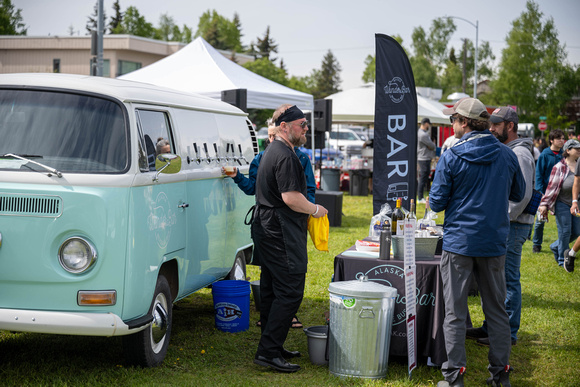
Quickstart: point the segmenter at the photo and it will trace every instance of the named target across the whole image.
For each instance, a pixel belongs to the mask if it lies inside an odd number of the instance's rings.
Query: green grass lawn
[[[301,351],[304,356],[295,360],[303,369],[295,374],[282,374],[267,370],[252,363],[261,331],[254,324],[260,316],[251,303],[250,330],[234,334],[224,333],[215,329],[212,295],[210,289],[205,289],[176,304],[172,339],[165,362],[153,370],[124,366],[121,338],[82,337],[0,332],[0,384],[4,386],[41,385],[95,386],[130,385],[261,386],[434,386],[441,378],[440,370],[420,364],[409,381],[405,364],[391,362],[385,380],[341,379],[329,375],[328,367],[312,365],[307,356],[307,338],[302,330],[291,329],[286,345],[289,349]],[[525,243],[522,261],[522,284],[523,302],[522,319],[518,343],[512,350],[511,364],[516,370],[511,376],[513,386],[580,386],[580,266],[574,274],[567,273],[556,264],[547,244],[557,237],[555,222],[552,217],[545,230],[545,241],[542,253],[532,254],[531,242]],[[298,315],[305,326],[322,325],[325,321],[324,314],[328,309],[328,284],[332,278],[334,257],[367,235],[372,211],[372,197],[352,197],[344,194],[342,227],[331,227],[329,253],[317,252],[309,241],[310,260],[304,300]],[[466,386],[484,385],[487,377],[487,349],[469,340],[466,344],[468,356]],[[478,297],[470,297],[469,304],[474,326],[479,326],[483,318]],[[259,268],[248,266],[248,276],[253,280],[259,279]],[[417,216],[421,218],[425,207],[418,205]]]

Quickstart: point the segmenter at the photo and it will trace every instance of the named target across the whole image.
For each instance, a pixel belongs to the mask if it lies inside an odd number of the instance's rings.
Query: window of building
[[[119,59],[118,64],[117,76],[123,75],[141,68],[142,64],[138,62],[120,60]]]
[[[60,73],[60,59],[55,58],[54,60],[53,58],[53,73]]]

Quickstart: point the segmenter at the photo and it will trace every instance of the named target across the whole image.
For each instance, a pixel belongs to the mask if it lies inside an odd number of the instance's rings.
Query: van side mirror
[[[180,156],[173,154],[168,153],[164,153],[157,156],[155,160],[155,167],[157,171],[153,181],[157,181],[160,173],[171,174],[178,173],[181,169],[181,160]]]

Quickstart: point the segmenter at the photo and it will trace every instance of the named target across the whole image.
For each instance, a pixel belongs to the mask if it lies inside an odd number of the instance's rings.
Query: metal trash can
[[[332,375],[343,377],[355,377],[376,379],[386,377],[387,371],[390,342],[395,300],[397,296],[397,289],[368,280],[365,276],[358,280],[333,282],[329,284],[330,302],[329,348],[329,370]]]

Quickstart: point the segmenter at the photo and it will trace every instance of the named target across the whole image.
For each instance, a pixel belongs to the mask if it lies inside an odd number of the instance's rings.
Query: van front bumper
[[[91,336],[121,336],[135,333],[148,327],[149,324],[140,325],[136,327],[131,327],[124,322],[120,317],[112,313],[81,313],[27,310],[11,309],[0,309],[0,330],[54,334],[78,335]]]

